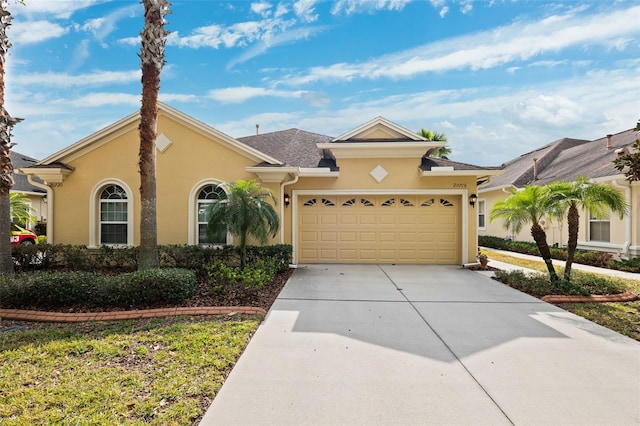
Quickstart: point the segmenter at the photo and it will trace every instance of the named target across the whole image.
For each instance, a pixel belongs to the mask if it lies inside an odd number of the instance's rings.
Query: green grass
[[[0,425],[58,424],[71,425],[187,425],[199,421],[259,324],[260,318],[245,317],[235,319],[179,318],[118,322],[70,324],[27,324],[27,329],[0,332]]]
[[[624,303],[571,303],[559,304],[562,308],[633,339],[640,341],[640,301],[636,301]],[[619,292],[629,290],[640,294],[640,280],[630,280],[618,278],[612,279],[603,274],[593,274],[575,270],[572,270],[572,281],[588,289],[591,294],[603,294]],[[489,251],[489,258],[539,271],[547,275],[547,270],[542,260],[530,260]],[[545,292],[552,293],[547,279],[540,280],[522,281],[512,286],[537,297],[543,296]],[[555,267],[558,274],[562,276],[563,268]]]

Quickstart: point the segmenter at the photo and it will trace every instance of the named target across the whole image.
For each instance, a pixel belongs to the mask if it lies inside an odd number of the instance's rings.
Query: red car
[[[32,232],[17,225],[12,224],[11,235],[11,245],[30,245],[35,244],[37,236]]]

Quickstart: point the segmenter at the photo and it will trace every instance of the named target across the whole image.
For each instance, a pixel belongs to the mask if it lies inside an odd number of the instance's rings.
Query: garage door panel
[[[448,263],[459,264],[461,256],[460,196],[403,196],[399,195],[365,196],[349,196],[312,196],[299,199],[300,212],[298,220],[298,261],[304,263]],[[301,200],[306,200],[306,206]]]

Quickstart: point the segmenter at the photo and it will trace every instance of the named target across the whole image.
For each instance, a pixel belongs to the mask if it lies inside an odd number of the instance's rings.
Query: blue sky
[[[415,131],[425,128],[446,133],[453,151],[452,160],[493,166],[562,137],[594,139],[634,127],[640,115],[640,1],[586,1],[452,0],[216,1],[174,0],[168,18],[169,37],[159,99],[235,138],[254,134],[257,123],[262,133],[294,127],[335,137],[379,115]],[[139,34],[143,27],[143,6],[136,0],[26,1],[26,6],[9,2],[14,19],[8,33],[13,45],[7,58],[6,105],[12,115],[26,119],[14,128],[15,151],[41,159],[140,109]]]

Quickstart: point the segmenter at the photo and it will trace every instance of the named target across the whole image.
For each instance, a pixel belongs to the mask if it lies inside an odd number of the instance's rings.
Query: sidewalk
[[[521,270],[527,273],[538,272],[530,269],[491,259],[491,252],[498,253],[510,256],[529,260],[542,261],[542,257],[529,255],[513,252],[494,249],[490,248],[482,247],[482,250],[488,253],[489,261],[489,265],[496,268],[507,271],[517,270]],[[576,263],[572,263],[572,269],[592,273],[625,279],[640,281],[640,274],[590,266]],[[564,267],[565,263],[563,260],[552,260],[554,266]]]

